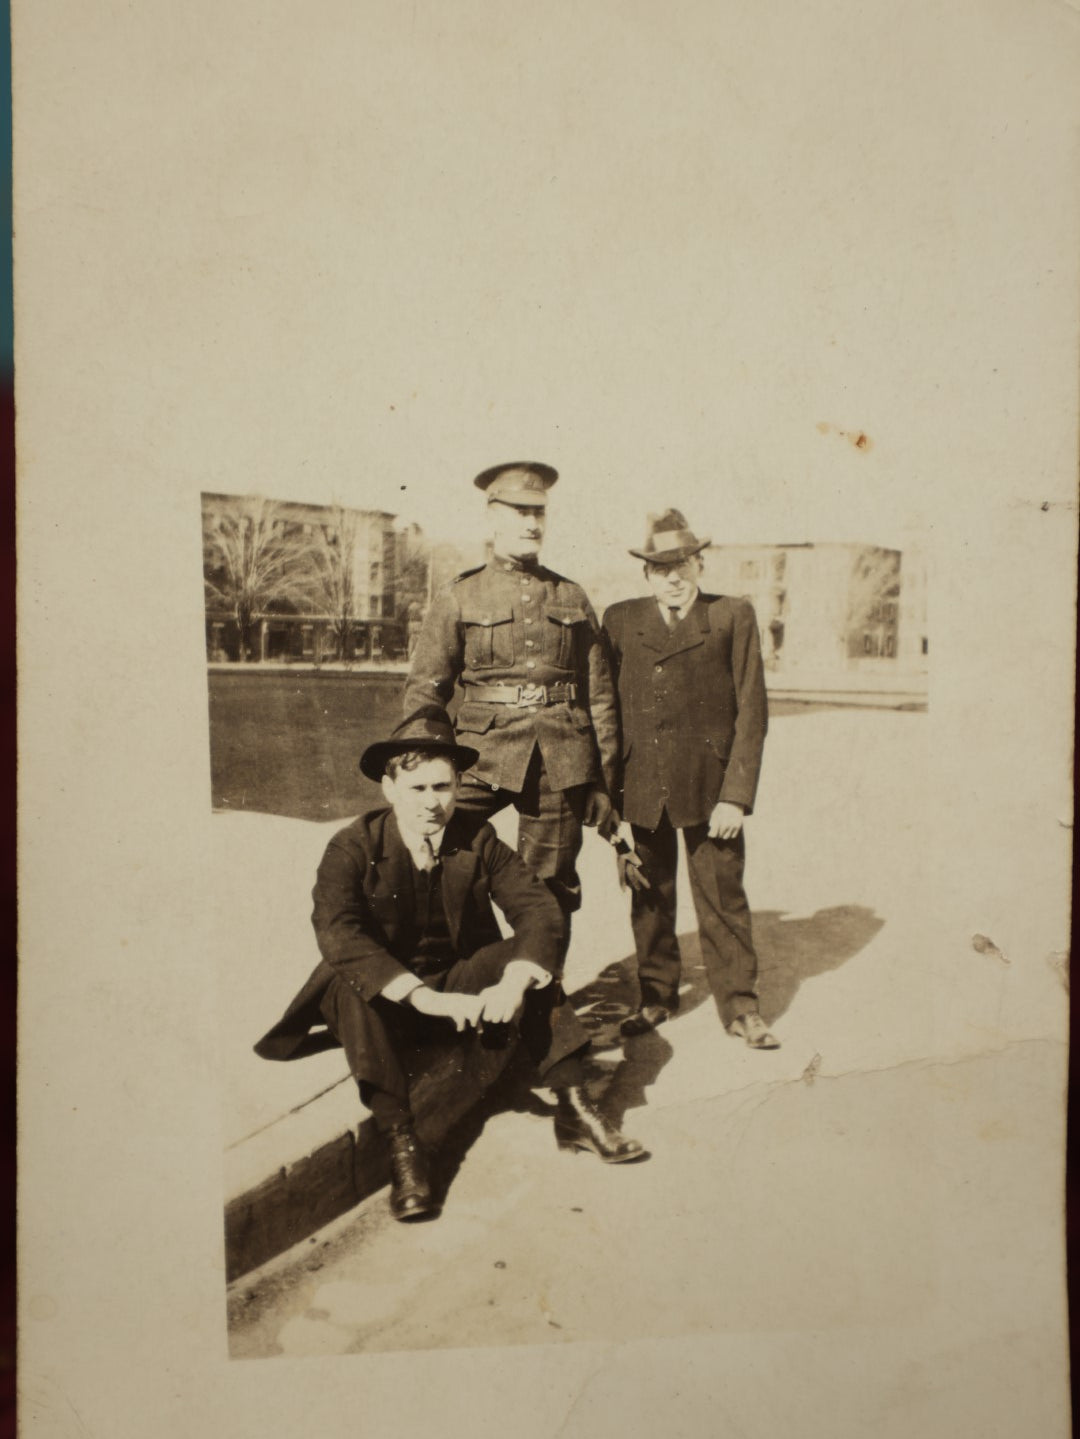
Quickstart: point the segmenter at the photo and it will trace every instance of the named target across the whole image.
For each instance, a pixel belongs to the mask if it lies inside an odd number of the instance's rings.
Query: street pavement
[[[761,957],[761,1008],[784,1044],[775,1052],[753,1052],[725,1035],[704,982],[684,876],[680,899],[685,991],[679,1015],[653,1035],[621,1043],[616,1024],[634,998],[628,919],[605,846],[589,836],[581,861],[586,899],[577,923],[566,979],[591,1030],[613,1111],[651,1153],[638,1165],[604,1166],[592,1156],[556,1150],[549,1095],[509,1081],[446,1143],[437,1163],[446,1205],[438,1221],[405,1227],[389,1220],[384,1192],[231,1288],[230,1352],[237,1357],[338,1355],[505,1345],[605,1345],[606,1361],[574,1402],[561,1434],[595,1433],[609,1384],[637,1393],[645,1412],[665,1399],[659,1428],[678,1433],[679,1395],[665,1392],[662,1368],[634,1366],[634,1355],[726,1335],[723,1354],[743,1357],[730,1382],[717,1380],[715,1428],[688,1414],[682,1432],[774,1436],[817,1412],[835,1434],[997,1433],[1059,1433],[1064,1396],[1039,1375],[1058,1373],[1063,1329],[1060,1196],[1067,1005],[1060,955],[1005,928],[989,893],[982,912],[971,895],[947,902],[937,859],[921,841],[928,802],[927,716],[829,710],[774,722],[757,813],[748,821],[748,885]],[[277,851],[290,857],[319,837],[274,830]],[[231,852],[259,818],[226,815]],[[992,948],[973,944],[968,914],[983,914]],[[760,1366],[762,1339],[784,1359],[780,1377]],[[834,1414],[826,1405],[842,1376],[846,1403]],[[965,1382],[974,1365],[990,1377],[976,1387]]]

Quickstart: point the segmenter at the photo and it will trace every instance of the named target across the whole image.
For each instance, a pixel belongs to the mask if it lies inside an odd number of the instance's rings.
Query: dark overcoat
[[[699,593],[688,615],[672,631],[665,623],[656,600],[650,596],[617,603],[605,612],[603,624],[610,643],[621,715],[620,807],[623,817],[636,825],[655,830],[665,809],[673,827],[706,823],[717,801],[737,802],[748,814],[753,808],[767,726],[767,702],[759,637],[753,607],[747,600]]]
[[[363,815],[331,838],[317,873],[312,919],[322,959],[278,1023],[254,1047],[266,1059],[293,1059],[331,1047],[338,1042],[328,1032],[310,1033],[325,1023],[319,1006],[333,977],[339,976],[365,1000],[373,1000],[392,979],[407,972],[420,940],[412,900],[411,860],[391,809],[382,808]],[[499,906],[514,931],[515,957],[526,958],[555,974],[561,955],[562,917],[556,900],[514,852],[499,840],[491,825],[459,812],[451,817],[440,848],[442,895],[455,958],[461,960],[502,938],[491,900]]]
[[[426,617],[414,653],[404,695],[404,713],[435,701],[447,705],[459,681],[465,693],[454,723],[461,742],[479,751],[474,776],[495,789],[522,791],[533,750],[539,745],[550,787],[559,791],[592,782],[614,783],[617,731],[613,684],[599,623],[582,587],[543,566],[494,559],[479,569],[463,573],[436,596]],[[532,708],[483,702],[485,686],[573,685],[577,693],[568,701]]]

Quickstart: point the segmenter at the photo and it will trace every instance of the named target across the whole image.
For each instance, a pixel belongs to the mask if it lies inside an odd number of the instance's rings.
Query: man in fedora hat
[[[410,1089],[424,1045],[476,1027],[514,1025],[544,1084],[557,1093],[556,1134],[560,1147],[588,1150],[613,1163],[643,1157],[642,1146],[620,1134],[592,1102],[584,1088],[588,1038],[560,988],[561,914],[550,892],[482,818],[456,812],[460,774],[476,763],[477,751],[457,743],[445,710],[428,704],[398,726],[390,738],[368,746],[359,763],[366,776],[381,783],[388,805],[364,815],[332,837],[318,871],[312,917],[322,959],[281,1020],[254,1046],[262,1058],[293,1059],[340,1043],[376,1125],[389,1139],[392,1176],[390,1203],[395,1218],[406,1220],[433,1215],[437,1210],[410,1106]],[[491,900],[499,906],[513,929],[513,939],[501,939]]]
[[[479,755],[462,782],[459,805],[487,818],[511,803],[519,813],[518,851],[529,867],[547,883],[564,914],[567,940],[570,914],[580,906],[580,884],[576,869],[584,825],[605,827],[612,811],[608,796],[616,764],[617,724],[613,686],[599,624],[582,587],[540,564],[548,492],[559,476],[552,467],[536,462],[511,462],[483,471],[473,482],[485,494],[494,554],[487,564],[461,574],[433,601],[417,643],[403,700],[406,713],[431,700],[447,704],[459,682],[463,692],[455,723],[457,735]]]
[[[634,886],[630,902],[641,995],[640,1008],[621,1025],[624,1035],[643,1033],[663,1022],[678,1008],[681,961],[676,935],[677,831],[682,830],[704,964],[726,1030],[759,1050],[779,1047],[759,1015],[756,988],[757,963],[743,878],[745,854],[743,823],[754,804],[767,725],[767,703],[759,638],[753,608],[747,600],[706,594],[698,588],[708,539],[698,539],[679,510],[650,516],[645,547],[630,553],[643,561],[652,596],[615,603],[603,616],[616,673],[621,717],[621,807],[646,883]]]

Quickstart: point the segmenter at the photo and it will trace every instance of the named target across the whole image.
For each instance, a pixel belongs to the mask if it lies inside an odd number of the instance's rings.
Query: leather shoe
[[[672,1011],[666,1007],[659,1004],[645,1004],[620,1023],[620,1033],[626,1037],[633,1037],[652,1031],[671,1016]]]
[[[559,1149],[592,1151],[607,1163],[621,1163],[646,1157],[646,1152],[640,1143],[623,1135],[600,1111],[581,1087],[556,1090],[557,1108],[555,1119],[555,1133]]]
[[[729,1033],[734,1036],[744,1038],[748,1046],[755,1049],[777,1049],[781,1044],[767,1028],[758,1013],[752,1012],[736,1018],[729,1027]]]
[[[440,1209],[432,1197],[426,1156],[411,1124],[396,1126],[390,1133],[391,1192],[390,1197],[390,1210],[396,1220],[405,1221],[436,1215]]]

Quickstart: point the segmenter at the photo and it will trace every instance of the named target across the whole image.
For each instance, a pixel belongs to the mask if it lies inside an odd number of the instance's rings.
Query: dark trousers
[[[458,1035],[450,1020],[422,1015],[407,1004],[399,1004],[379,996],[367,1002],[341,978],[334,977],[320,1006],[329,1029],[342,1045],[352,1074],[381,1129],[409,1118],[409,1088],[425,1065],[427,1046],[457,1041],[464,1045],[477,1042],[474,1030]],[[566,1084],[583,1083],[583,1076],[561,1062],[586,1051],[589,1039],[555,979],[543,988],[529,988],[515,1028],[542,1081],[558,1066]],[[425,982],[441,991],[475,994],[498,981],[515,952],[514,940],[505,940],[489,945]]]
[[[581,883],[575,867],[583,839],[582,817],[589,786],[584,785],[558,791],[550,787],[540,748],[535,746],[530,760],[523,789],[519,792],[497,789],[476,779],[463,778],[458,799],[459,808],[488,818],[512,804],[519,813],[518,852],[527,866],[545,882],[559,904],[564,916],[567,940],[569,936],[569,917],[581,905]]]
[[[743,886],[745,843],[742,833],[734,840],[709,839],[706,823],[684,828],[690,882],[706,975],[725,1027],[739,1016],[759,1009],[756,994],[757,959],[752,940],[750,912]],[[670,824],[665,810],[655,831],[632,825],[635,846],[651,889],[632,892],[631,913],[642,1001],[677,1009],[681,962],[676,933],[677,830]]]

